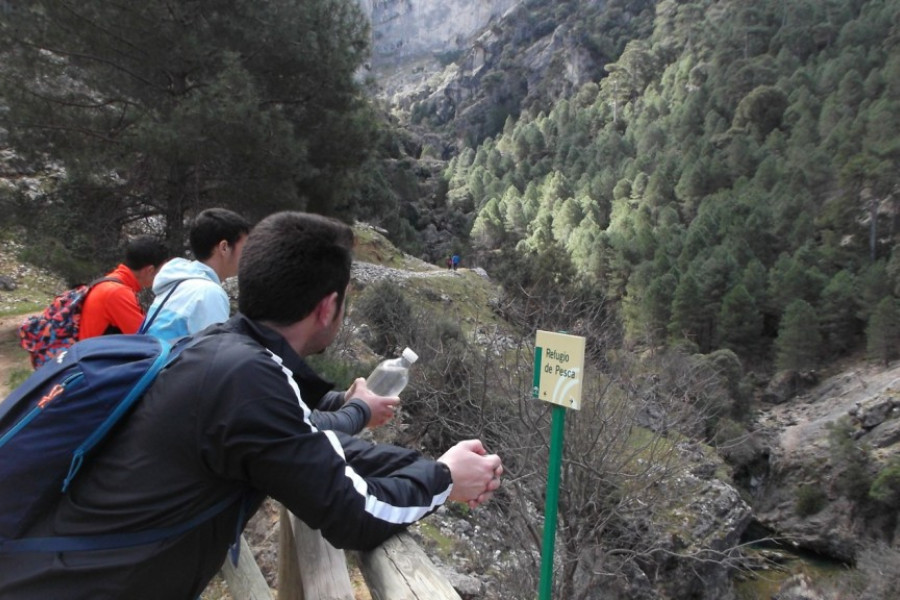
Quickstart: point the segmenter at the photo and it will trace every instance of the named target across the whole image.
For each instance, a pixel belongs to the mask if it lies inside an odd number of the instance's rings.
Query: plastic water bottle
[[[418,360],[418,355],[408,347],[403,350],[401,357],[393,359],[384,360],[375,368],[366,381],[368,389],[379,396],[397,396],[407,385],[409,378],[409,367]]]

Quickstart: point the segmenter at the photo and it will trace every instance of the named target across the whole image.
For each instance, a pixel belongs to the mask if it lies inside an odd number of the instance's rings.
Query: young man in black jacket
[[[158,377],[134,412],[82,472],[54,510],[27,534],[33,536],[76,536],[114,534],[177,527],[219,504],[228,506],[189,530],[149,544],[106,550],[0,555],[0,600],[61,598],[196,599],[220,566],[235,535],[267,494],[279,501],[338,548],[371,549],[449,500],[466,502],[473,508],[488,500],[499,485],[502,466],[499,457],[488,454],[477,439],[459,443],[435,461],[400,447],[365,442],[340,432],[318,430],[309,418],[324,384],[306,365],[302,357],[323,351],[334,339],[342,321],[345,292],[349,283],[353,234],[347,225],[315,215],[292,212],[272,215],[255,226],[245,244],[239,270],[239,315],[207,331]]]

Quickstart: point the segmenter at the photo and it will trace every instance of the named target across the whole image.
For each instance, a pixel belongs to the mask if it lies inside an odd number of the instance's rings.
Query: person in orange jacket
[[[143,289],[151,287],[156,273],[169,257],[168,250],[162,242],[153,236],[143,235],[132,239],[126,246],[124,263],[120,264],[105,276],[111,280],[99,282],[93,286],[84,300],[79,331],[79,340],[114,333],[137,333],[145,316],[136,295]]]

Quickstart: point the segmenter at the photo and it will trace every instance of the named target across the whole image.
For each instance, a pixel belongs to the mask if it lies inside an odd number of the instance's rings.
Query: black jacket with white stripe
[[[318,430],[309,419],[313,407],[303,399],[322,399],[328,385],[314,375],[280,335],[238,314],[227,322],[204,331],[203,338],[164,370],[121,428],[86,466],[54,511],[29,534],[48,536],[91,535],[162,528],[184,523],[207,508],[238,493],[257,493],[251,515],[264,495],[272,496],[338,548],[370,549],[446,502],[452,485],[448,467],[396,446],[371,444],[340,432]],[[195,599],[218,569],[237,530],[246,523],[236,503],[214,517],[175,538],[127,549],[10,555],[0,559],[0,599],[62,598]]]

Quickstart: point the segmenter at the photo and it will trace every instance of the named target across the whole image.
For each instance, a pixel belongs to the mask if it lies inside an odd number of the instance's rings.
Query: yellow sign
[[[536,341],[533,386],[533,397],[569,408],[580,409],[585,347],[585,337],[537,330]]]

